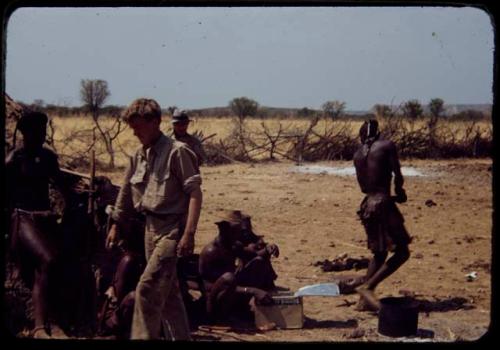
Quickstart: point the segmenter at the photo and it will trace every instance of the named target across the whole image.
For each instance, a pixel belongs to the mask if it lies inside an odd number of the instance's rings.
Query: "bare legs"
[[[227,272],[217,279],[211,287],[207,297],[207,303],[206,308],[208,317],[210,322],[215,322],[219,318],[226,317],[232,305],[232,301],[236,286],[236,281],[233,273]]]
[[[47,238],[47,233],[42,231],[38,222],[35,223],[35,219],[28,215],[20,215],[19,219],[18,238],[23,250],[30,254],[36,264],[35,271],[34,282],[32,292],[32,299],[34,310],[34,318],[35,326],[33,330],[33,336],[37,338],[46,338],[50,337],[48,333],[49,323],[48,315],[49,311],[48,300],[48,293],[49,281],[54,265],[56,253],[54,248]],[[47,224],[43,221],[50,220],[45,218],[41,218],[42,224]]]
[[[393,255],[386,261],[387,256],[387,252],[375,253],[369,265],[365,282],[356,288],[356,290],[361,296],[358,306],[359,310],[367,309],[376,310],[380,310],[380,303],[373,293],[378,284],[380,283],[392,274],[402,265],[407,261],[410,255],[407,245],[397,246]]]

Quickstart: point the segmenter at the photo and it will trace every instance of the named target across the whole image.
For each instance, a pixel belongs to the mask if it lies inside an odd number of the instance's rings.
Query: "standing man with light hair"
[[[187,315],[179,289],[176,270],[177,257],[193,254],[194,238],[200,214],[202,202],[201,179],[196,156],[185,144],[173,140],[162,133],[160,129],[161,117],[161,108],[154,99],[141,98],[134,101],[123,113],[123,118],[133,130],[142,145],[131,159],[115,205],[115,209],[111,216],[117,222],[112,225],[106,241],[107,246],[113,245],[119,237],[119,224],[124,222],[128,215],[134,210],[144,214],[146,218],[145,233],[145,252],[147,264],[137,286],[131,333],[131,339],[159,339],[163,334],[166,339],[175,340],[191,340]]]
[[[207,158],[206,154],[204,150],[201,142],[196,136],[190,135],[187,131],[190,121],[188,113],[184,110],[180,110],[176,109],[172,116],[172,120],[173,132],[172,137],[178,141],[186,143],[197,156],[200,165],[206,162]]]

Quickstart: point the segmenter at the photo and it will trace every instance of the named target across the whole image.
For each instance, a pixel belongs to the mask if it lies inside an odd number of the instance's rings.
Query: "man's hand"
[[[179,257],[184,256],[188,256],[192,254],[193,254],[195,241],[194,240],[194,233],[189,233],[185,232],[179,242],[177,246],[177,254]]]
[[[117,241],[118,234],[117,225],[115,224],[113,224],[110,229],[107,235],[105,243],[105,248],[109,250],[113,248],[116,245]]]
[[[268,244],[266,247],[266,249],[269,255],[277,258],[279,255],[279,249],[277,245],[275,244]]]
[[[400,188],[395,190],[396,194],[395,201],[398,203],[405,203],[407,200],[407,196],[405,190],[402,188]]]
[[[273,300],[271,296],[265,291],[257,288],[253,288],[253,294],[255,298],[255,300],[261,304],[272,304],[273,302]]]

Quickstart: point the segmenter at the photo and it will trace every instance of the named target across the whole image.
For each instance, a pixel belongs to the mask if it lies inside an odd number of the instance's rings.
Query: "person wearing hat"
[[[120,234],[119,229],[133,213],[139,212],[145,216],[145,249],[146,265],[135,290],[135,301],[131,332],[131,339],[159,339],[163,336],[171,340],[191,340],[187,316],[178,285],[176,269],[177,257],[193,254],[194,238],[202,205],[201,178],[195,153],[184,143],[176,141],[165,135],[160,131],[161,109],[154,99],[140,98],[131,103],[122,116],[142,144],[131,159],[111,217],[115,222],[111,227],[106,240],[106,246],[110,247],[116,243]]]
[[[404,219],[395,203],[404,203],[407,199],[406,193],[402,186],[404,182],[396,147],[392,141],[379,138],[378,123],[375,119],[363,123],[359,132],[362,145],[355,153],[353,158],[357,179],[361,190],[365,195],[358,212],[359,217],[367,234],[368,247],[373,255],[366,274],[362,279],[363,283],[354,289],[360,294],[360,301],[356,309],[376,311],[380,309],[380,303],[374,294],[375,287],[392,274],[408,260],[410,253],[408,247],[411,239],[404,225]],[[394,174],[394,180],[395,196],[391,196],[391,188],[392,174]],[[393,252],[392,256],[386,261],[389,252]]]
[[[172,137],[178,141],[186,143],[196,154],[200,165],[206,162],[207,157],[201,142],[196,136],[190,135],[187,131],[190,121],[187,111],[176,109],[175,110],[172,116],[172,122],[173,130]]]
[[[278,257],[279,251],[277,245],[264,243],[261,236],[255,235],[252,230],[250,217],[237,210],[227,211],[225,216],[216,223],[219,231],[215,239],[202,249],[199,259],[199,269],[207,294],[206,309],[209,321],[214,322],[226,319],[232,315],[244,315],[248,311],[249,302],[252,296],[261,303],[271,302],[270,292],[276,289],[274,281],[277,277],[270,263],[271,256]]]
[[[23,137],[22,146],[11,151],[5,159],[7,208],[11,215],[10,240],[13,256],[20,267],[21,274],[27,284],[32,287],[32,295],[34,327],[31,333],[34,338],[50,338],[51,328],[49,321],[49,288],[57,281],[53,278],[54,267],[57,257],[56,233],[57,229],[56,214],[52,212],[49,194],[49,184],[56,185],[68,202],[69,190],[65,185],[59,166],[56,153],[43,146],[46,136],[47,115],[40,112],[26,112],[16,124],[16,131],[20,131]]]

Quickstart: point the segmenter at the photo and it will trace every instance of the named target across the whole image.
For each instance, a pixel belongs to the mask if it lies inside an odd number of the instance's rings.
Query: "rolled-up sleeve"
[[[186,147],[179,147],[176,151],[175,161],[172,165],[172,171],[181,182],[182,184],[182,191],[187,194],[189,194],[195,190],[200,188],[202,180],[199,170],[197,156],[193,151]]]

